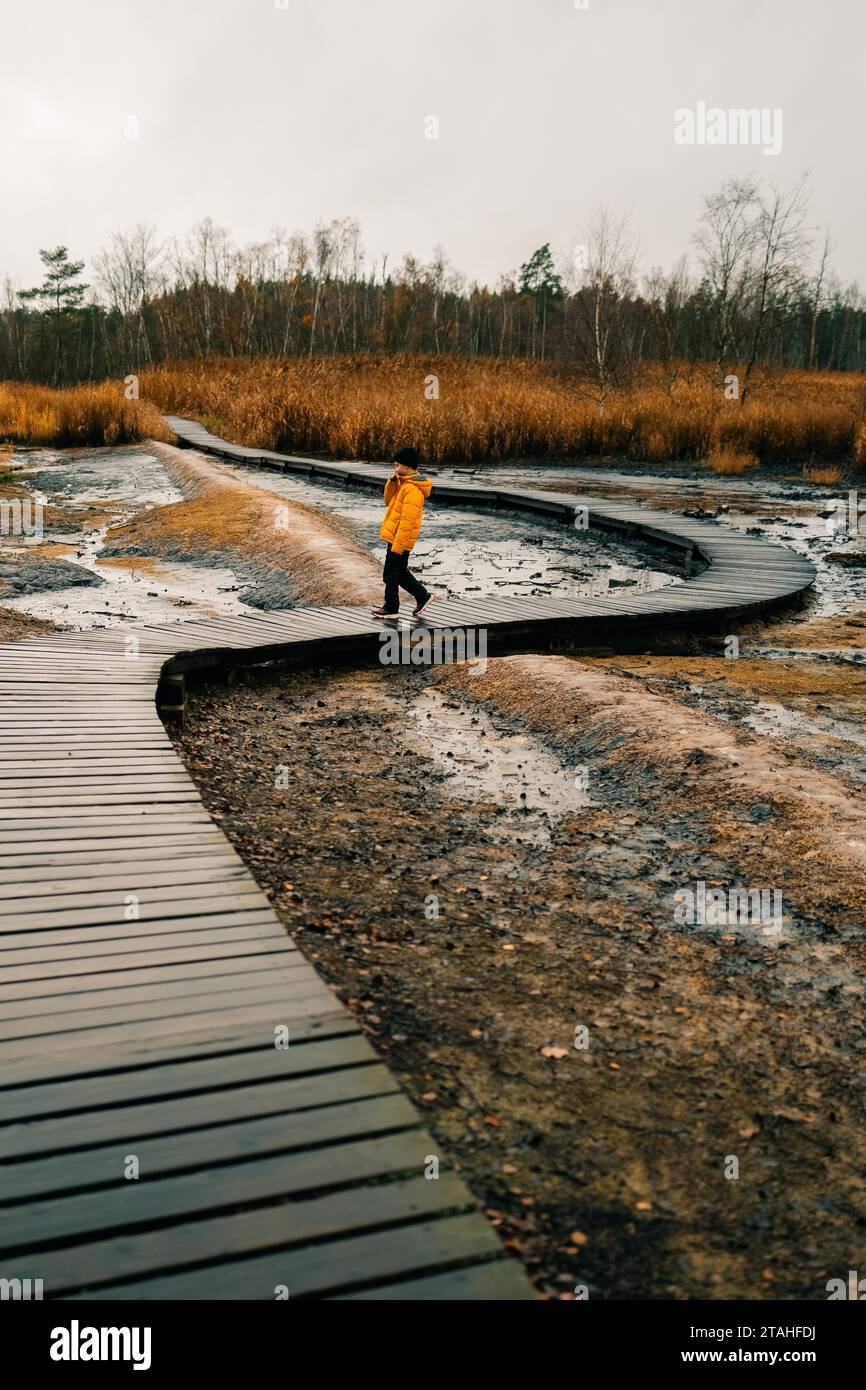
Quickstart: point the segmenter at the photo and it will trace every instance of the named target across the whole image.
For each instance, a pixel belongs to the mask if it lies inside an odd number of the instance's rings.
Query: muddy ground
[[[179,746],[211,810],[268,891],[288,929],[348,1005],[423,1112],[446,1158],[457,1164],[501,1234],[548,1297],[571,1298],[578,1284],[600,1298],[826,1298],[824,1284],[863,1259],[866,1149],[862,1127],[864,848],[847,857],[859,808],[854,790],[793,752],[659,693],[609,663],[530,658],[495,663],[478,679],[403,669],[256,674],[196,692]],[[785,900],[784,930],[692,928],[673,921],[673,893],[698,879],[711,884],[781,885]],[[473,741],[476,767],[457,768],[448,753]],[[588,777],[588,804],[578,807],[560,791]],[[567,683],[545,703],[538,694],[552,676]],[[820,822],[810,815],[809,788],[828,810]],[[833,803],[853,818],[836,832]],[[291,768],[287,788],[274,786],[279,767]],[[537,769],[550,779],[546,809]],[[514,773],[494,775],[504,757]]]

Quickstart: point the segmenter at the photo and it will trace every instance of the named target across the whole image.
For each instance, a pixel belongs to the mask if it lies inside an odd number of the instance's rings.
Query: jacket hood
[[[432,489],[432,482],[428,479],[424,478],[419,474],[415,474],[404,478],[403,481],[414,484],[422,493],[425,498],[428,498]]]

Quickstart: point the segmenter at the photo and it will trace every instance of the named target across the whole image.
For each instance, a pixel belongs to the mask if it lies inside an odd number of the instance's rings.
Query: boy
[[[379,538],[388,542],[384,566],[385,600],[383,606],[372,609],[373,617],[385,620],[399,618],[399,588],[406,590],[415,600],[414,617],[421,617],[435,597],[408,570],[409,555],[417,540],[421,526],[424,504],[431,491],[431,482],[420,475],[418,450],[412,447],[400,448],[394,457],[395,468],[384,489],[384,501],[388,505]]]

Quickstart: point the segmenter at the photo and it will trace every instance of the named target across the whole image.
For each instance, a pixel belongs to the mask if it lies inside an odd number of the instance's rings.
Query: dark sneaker
[[[413,617],[421,617],[429,608],[431,604],[440,597],[437,595],[433,594],[428,596],[425,600],[417,605],[414,610]]]
[[[399,611],[389,612],[383,607],[379,607],[371,610],[371,614],[374,618],[382,620],[397,620],[400,616]]]

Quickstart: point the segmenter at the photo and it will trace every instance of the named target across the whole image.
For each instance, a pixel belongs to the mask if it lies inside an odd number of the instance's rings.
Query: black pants
[[[409,552],[394,554],[389,542],[384,564],[383,575],[385,586],[384,606],[388,613],[396,613],[399,608],[399,588],[406,590],[415,600],[419,606],[429,598],[429,592],[424,586],[408,569]]]

